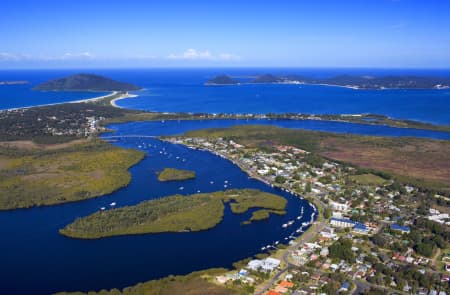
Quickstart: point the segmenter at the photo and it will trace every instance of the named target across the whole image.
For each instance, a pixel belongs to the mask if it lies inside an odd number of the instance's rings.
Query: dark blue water
[[[5,108],[71,100],[68,96],[57,94],[49,96],[30,92],[29,88],[37,82],[79,72],[91,72],[128,82],[134,83],[146,89],[138,92],[139,98],[126,99],[118,102],[119,106],[147,110],[173,112],[173,111],[223,113],[243,113],[294,112],[319,114],[372,113],[382,114],[401,119],[410,119],[439,124],[450,124],[450,90],[357,90],[335,87],[312,85],[248,85],[213,87],[207,87],[202,84],[210,78],[223,73],[245,78],[265,73],[282,74],[299,74],[317,77],[326,77],[341,74],[390,75],[421,75],[450,76],[450,70],[393,70],[371,69],[240,69],[158,69],[138,70],[58,70],[36,71],[0,71],[0,80],[16,80],[26,79],[32,81],[32,85],[12,86],[0,86],[0,109]]]
[[[90,200],[56,206],[4,212],[0,212],[0,233],[2,240],[0,244],[1,277],[0,294],[46,294],[61,290],[98,290],[104,288],[120,288],[151,279],[158,278],[171,274],[181,274],[212,267],[230,267],[233,262],[258,253],[261,247],[273,243],[278,240],[282,241],[305,221],[309,221],[313,209],[307,202],[248,177],[244,172],[230,162],[207,152],[194,150],[149,138],[143,139],[125,138],[115,144],[128,148],[136,148],[140,145],[152,145],[152,148],[144,149],[148,156],[137,165],[131,168],[132,180],[129,186],[110,195]],[[243,227],[239,224],[250,217],[250,212],[242,215],[233,215],[227,207],[223,222],[211,230],[193,233],[174,233],[116,237],[97,240],[86,241],[66,238],[58,234],[58,230],[79,217],[90,214],[114,201],[120,206],[136,204],[142,201],[179,193],[186,194],[224,190],[224,180],[228,180],[228,188],[255,188],[285,196],[288,201],[288,212],[286,216],[274,216],[269,220],[254,223]],[[179,182],[157,182],[156,173],[166,167],[171,167],[194,170],[197,174],[197,179]],[[282,229],[282,224],[298,216],[302,206],[304,206],[304,218],[289,229]],[[131,134],[128,125],[118,126],[118,132],[122,134]],[[160,154],[164,147],[167,154]]]
[[[443,132],[426,130],[409,128],[399,128],[380,125],[372,125],[349,123],[329,121],[309,120],[273,120],[263,119],[247,120],[243,119],[235,120],[217,119],[219,120],[174,120],[143,122],[133,122],[122,124],[113,124],[109,127],[117,130],[113,136],[128,135],[148,135],[152,136],[171,135],[177,135],[193,130],[209,128],[222,128],[240,125],[269,125],[294,129],[301,129],[339,133],[355,134],[375,136],[404,137],[404,136],[429,138],[445,140],[450,140],[450,132]]]
[[[0,81],[11,81],[26,80],[30,82],[29,84],[17,85],[0,85],[0,110],[5,109],[57,103],[73,101],[101,96],[106,94],[109,92],[64,92],[42,91],[33,91],[32,88],[38,84],[52,79],[64,77],[75,72],[68,70],[60,70],[56,71],[52,70],[0,70]]]

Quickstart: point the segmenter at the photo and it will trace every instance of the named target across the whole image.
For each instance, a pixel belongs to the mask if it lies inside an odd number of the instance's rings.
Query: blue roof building
[[[403,233],[409,233],[410,231],[410,227],[406,226],[402,226],[397,224],[391,224],[390,227],[391,230],[399,231]]]

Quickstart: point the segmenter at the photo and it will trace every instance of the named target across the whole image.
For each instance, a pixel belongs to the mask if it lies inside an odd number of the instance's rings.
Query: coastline
[[[139,96],[135,94],[129,94],[127,91],[126,93],[118,97],[111,100],[110,102],[111,106],[115,107],[116,108],[124,108],[126,107],[118,106],[116,102],[123,99],[130,98],[134,98]],[[110,94],[113,95],[115,94]]]
[[[52,106],[71,103],[71,104],[78,103],[82,103],[95,102],[104,99],[106,99],[119,93],[119,91],[113,91],[108,94],[96,97],[89,98],[71,101],[53,103],[37,105],[27,106],[14,108],[4,109],[0,110],[0,112],[4,112],[15,111],[24,109],[28,109],[40,107]],[[111,106],[118,108],[122,108],[123,107],[117,105],[116,102],[117,101],[122,99],[129,98],[137,97],[139,95],[133,94],[128,94],[128,92],[127,92],[110,101]]]

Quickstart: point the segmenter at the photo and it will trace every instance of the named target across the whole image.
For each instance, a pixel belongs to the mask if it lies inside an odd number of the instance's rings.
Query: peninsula
[[[91,74],[76,74],[64,78],[56,79],[45,82],[34,87],[33,90],[44,91],[134,91],[142,89],[135,85],[128,83],[116,81],[102,76]]]
[[[186,170],[182,170],[173,168],[166,168],[161,172],[159,173],[158,178],[159,181],[177,181],[184,180],[193,179],[197,176],[196,175],[195,171]]]
[[[241,84],[252,84],[256,83],[261,84],[309,84],[333,86],[337,86],[355,89],[371,89],[375,90],[388,89],[446,89],[450,88],[450,77],[411,76],[382,76],[378,77],[365,75],[358,76],[354,75],[341,75],[325,78],[317,78],[295,75],[277,76],[270,74],[265,74],[257,77],[249,82],[244,83],[236,80],[232,80],[227,76],[218,76],[215,78],[208,81],[205,85],[218,85]]]
[[[278,212],[282,211],[286,208],[287,202],[283,197],[251,189],[242,189],[240,190],[231,190],[185,196],[178,195],[170,196],[155,200],[145,201],[137,205],[119,208],[97,213],[77,219],[72,223],[60,230],[61,234],[72,238],[91,239],[122,235],[169,232],[185,232],[206,230],[215,227],[222,220],[224,213],[224,203],[230,203],[231,212],[238,214],[244,213],[251,208],[262,208],[274,210]]]

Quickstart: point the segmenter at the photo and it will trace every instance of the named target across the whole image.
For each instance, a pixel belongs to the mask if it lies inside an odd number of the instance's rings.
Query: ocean
[[[118,101],[119,106],[136,109],[166,112],[250,113],[281,113],[290,112],[314,114],[340,114],[373,113],[386,115],[398,119],[408,119],[450,126],[450,90],[357,90],[340,87],[313,85],[276,85],[272,84],[260,85],[204,86],[204,82],[219,74],[225,74],[246,79],[265,73],[280,74],[297,74],[316,77],[326,77],[343,74],[380,75],[413,75],[450,76],[450,70],[331,69],[308,69],[234,68],[198,69],[187,68],[185,69],[109,69],[87,70],[28,70],[0,71],[0,80],[28,80],[31,84],[23,85],[0,85],[0,109],[69,101],[98,96],[105,93],[73,92],[38,92],[30,90],[37,83],[75,73],[94,73],[141,86],[144,90],[135,92],[139,97]]]

